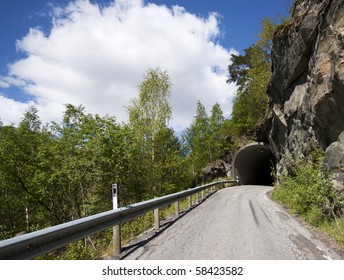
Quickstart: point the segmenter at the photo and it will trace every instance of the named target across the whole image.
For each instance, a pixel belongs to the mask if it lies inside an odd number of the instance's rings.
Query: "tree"
[[[21,153],[18,134],[16,129],[12,126],[4,126],[0,128],[0,158],[1,162],[0,169],[0,217],[1,221],[0,230],[0,239],[8,238],[19,232],[27,229],[28,219],[25,218],[25,213],[27,204],[26,201],[26,197],[21,188],[17,175],[20,167]]]
[[[0,132],[0,159],[2,163],[0,167],[0,187],[2,203],[1,202],[0,213],[5,228],[1,235],[7,237],[24,230],[28,231],[42,227],[45,223],[47,219],[41,219],[45,216],[59,220],[58,216],[54,215],[51,205],[46,199],[45,190],[38,184],[37,179],[45,171],[41,163],[41,146],[50,144],[50,136],[48,132],[41,127],[41,123],[37,114],[37,109],[33,107],[28,109],[18,127],[11,126],[1,127]]]
[[[209,138],[210,128],[209,123],[209,119],[204,106],[199,100],[197,104],[196,115],[192,123],[189,128],[187,128],[183,134],[183,138],[186,146],[189,151],[189,157],[191,161],[192,172],[196,177],[200,171],[207,163],[211,161],[211,154]]]
[[[212,108],[211,113],[211,115],[209,119],[210,128],[210,132],[208,140],[209,143],[211,160],[215,160],[223,155],[226,144],[226,136],[227,132],[225,130],[224,132],[224,127],[225,119],[223,115],[223,112],[219,104],[220,103],[215,103]]]
[[[232,119],[233,131],[237,134],[250,134],[260,122],[264,116],[268,107],[268,99],[266,92],[271,72],[271,52],[273,31],[274,31],[276,25],[268,19],[262,20],[261,33],[257,36],[260,38],[257,43],[245,50],[245,54],[241,56],[232,55],[231,64],[228,68],[229,72],[229,77],[227,82],[235,82],[238,86],[238,92],[233,104]]]
[[[0,239],[12,237],[18,232],[37,230],[111,209],[111,183],[117,183],[120,188],[120,205],[126,205],[157,196],[178,191],[188,186],[191,179],[188,172],[185,172],[187,161],[181,157],[181,145],[173,129],[168,127],[168,122],[171,117],[171,108],[169,104],[169,95],[170,81],[166,72],[156,69],[148,74],[140,86],[139,98],[132,102],[139,107],[130,107],[131,117],[129,124],[118,125],[114,117],[86,114],[84,107],[67,104],[62,123],[52,123],[48,126],[42,126],[36,108],[32,107],[26,112],[18,127],[0,125],[0,220]],[[97,242],[104,244],[99,237],[107,236],[107,231],[91,238],[92,247],[97,247]],[[72,255],[80,249],[70,246]],[[84,241],[83,248],[89,242]]]
[[[122,161],[126,152],[126,134],[116,122],[114,118],[94,116],[87,114],[82,106],[77,107],[67,104],[62,124],[53,123],[48,127],[42,127],[36,109],[33,107],[28,110],[17,128],[12,126],[0,127],[0,159],[2,163],[0,167],[0,217],[2,221],[1,232],[1,238],[10,237],[18,232],[26,230],[31,231],[111,209],[110,187],[113,182],[118,182],[121,175],[126,172]]]
[[[267,59],[270,60],[271,56],[272,46],[273,42],[272,41],[276,27],[276,22],[275,22],[268,18],[264,18],[261,23],[261,31],[258,35],[259,40],[258,40],[257,44],[262,48],[267,56]]]
[[[148,195],[149,197],[156,196],[166,193],[171,188],[171,178],[166,177],[167,172],[166,167],[171,162],[171,158],[178,159],[175,156],[181,152],[173,130],[167,127],[172,115],[172,110],[169,101],[170,98],[171,82],[167,72],[158,68],[147,70],[143,81],[139,87],[139,96],[131,101],[131,105],[127,109],[129,116],[129,122],[128,127],[132,132],[134,139],[129,149],[135,151],[131,159],[134,160],[136,165],[139,165],[141,170],[136,172],[139,179],[137,185],[141,186],[141,190],[137,190],[139,193]],[[144,186],[149,189],[142,190]]]
[[[197,104],[196,114],[190,127],[186,128],[182,135],[184,153],[186,158],[189,160],[193,176],[197,181],[201,171],[207,164],[217,159],[222,158],[228,154],[233,144],[231,140],[228,136],[229,130],[229,121],[223,116],[223,112],[219,104],[215,103],[212,108],[210,117],[208,117],[205,107],[199,100]]]
[[[63,121],[60,125],[54,124],[52,127],[53,134],[58,136],[50,147],[46,147],[47,154],[51,154],[53,158],[50,161],[51,170],[49,174],[50,178],[44,179],[56,187],[54,191],[57,209],[56,209],[65,220],[69,220],[86,216],[111,209],[110,189],[112,183],[119,181],[119,176],[122,170],[121,166],[125,151],[125,139],[121,128],[116,122],[115,118],[106,116],[102,118],[98,115],[86,114],[82,106],[76,107],[68,103],[64,116]]]
[[[248,69],[252,68],[251,59],[251,51],[252,47],[251,47],[244,50],[245,54],[246,55],[238,55],[232,54],[230,60],[231,63],[228,67],[229,77],[226,82],[229,83],[236,83],[236,84],[241,92],[242,91],[246,89],[247,84],[249,80],[248,73]]]
[[[38,111],[36,107],[34,106],[30,106],[28,110],[26,111],[22,120],[19,125],[19,127],[22,127],[30,131],[34,132],[39,133],[41,129],[41,123],[40,119],[38,115]]]
[[[172,110],[169,102],[171,85],[172,85],[169,77],[167,71],[163,71],[159,68],[151,69],[144,75],[144,81],[139,86],[139,97],[131,100],[132,105],[127,108],[129,116],[129,121],[132,126],[140,136],[144,137],[149,147],[153,162],[155,158],[155,146],[158,142],[156,138],[159,132],[166,128],[171,118]]]

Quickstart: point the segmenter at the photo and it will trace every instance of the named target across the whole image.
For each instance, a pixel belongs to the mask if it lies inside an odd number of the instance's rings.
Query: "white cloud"
[[[0,80],[0,88],[9,88],[10,87],[9,82],[8,84],[5,80],[1,79]]]
[[[35,104],[32,102],[24,103],[15,101],[11,99],[9,99],[5,97],[0,93],[0,110],[1,114],[0,117],[0,121],[4,123],[5,124],[17,124],[23,116],[23,112],[24,112],[31,106]]]
[[[188,126],[192,120],[195,113],[197,100],[200,100],[209,111],[215,102],[219,102],[225,114],[229,115],[231,108],[231,101],[235,91],[234,87],[225,83],[226,73],[230,55],[235,50],[228,50],[214,42],[220,32],[216,14],[209,14],[208,18],[201,18],[187,12],[181,7],[176,6],[171,9],[153,4],[146,4],[138,0],[118,0],[106,7],[100,7],[87,1],[76,1],[63,8],[56,8],[52,19],[53,25],[48,35],[38,28],[32,28],[26,36],[17,42],[17,49],[27,54],[26,58],[19,60],[10,65],[9,75],[0,85],[5,86],[9,84],[19,86],[27,93],[32,96],[40,111],[43,122],[62,119],[63,104],[70,103],[84,106],[87,112],[93,113],[115,115],[118,121],[126,121],[127,117],[124,107],[130,104],[130,99],[138,95],[138,85],[142,80],[143,74],[150,68],[160,67],[167,70],[173,83],[172,94],[173,117],[172,126],[180,128]],[[1,97],[1,102],[11,103],[19,111],[27,107],[25,104]],[[1,111],[1,118],[14,121],[14,117],[9,118],[6,111]]]

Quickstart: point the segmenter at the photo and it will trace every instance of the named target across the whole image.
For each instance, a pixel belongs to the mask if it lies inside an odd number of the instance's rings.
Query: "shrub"
[[[295,163],[295,176],[291,177],[286,174],[281,176],[281,185],[276,187],[272,195],[273,198],[289,207],[293,213],[302,215],[307,221],[314,225],[317,225],[326,220],[332,220],[343,213],[344,205],[342,197],[338,193],[332,186],[330,172],[323,166],[323,156],[318,153],[315,153],[307,159],[301,160]]]

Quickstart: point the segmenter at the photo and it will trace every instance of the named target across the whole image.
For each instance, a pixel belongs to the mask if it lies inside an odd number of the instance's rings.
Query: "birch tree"
[[[155,195],[159,195],[164,192],[164,185],[167,181],[164,177],[164,167],[169,157],[173,153],[172,149],[166,148],[166,145],[171,146],[174,140],[171,131],[168,127],[169,122],[172,116],[172,109],[170,103],[170,93],[172,84],[167,72],[159,68],[150,69],[145,73],[144,78],[139,87],[139,94],[137,98],[131,100],[131,104],[127,109],[129,116],[129,126],[136,135],[136,140],[134,144],[139,144],[140,148],[136,155],[137,159],[137,164],[144,169],[144,177],[140,180],[145,183],[145,187],[149,189],[144,191],[150,196]]]

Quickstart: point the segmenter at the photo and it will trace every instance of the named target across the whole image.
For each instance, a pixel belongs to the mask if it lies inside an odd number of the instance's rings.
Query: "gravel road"
[[[267,194],[273,188],[264,186],[240,186],[220,190],[210,197],[200,205],[178,220],[170,227],[146,244],[133,252],[124,259],[168,260],[173,259],[180,260],[197,259],[275,260],[316,259],[340,259],[339,255],[329,249],[320,241],[315,239],[311,233],[281,207],[270,199]]]

